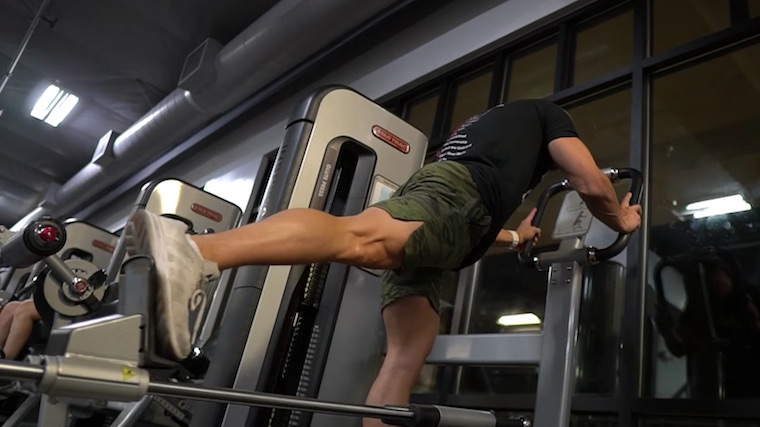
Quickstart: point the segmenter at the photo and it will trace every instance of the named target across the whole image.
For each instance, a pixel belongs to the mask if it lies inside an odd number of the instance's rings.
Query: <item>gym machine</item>
[[[87,398],[96,395],[116,401],[136,401],[146,394],[152,395],[284,409],[357,417],[377,418],[388,424],[409,427],[507,427],[515,425],[513,420],[500,419],[490,411],[464,409],[433,405],[411,405],[407,407],[377,407],[362,405],[355,405],[262,393],[209,388],[166,382],[154,382],[147,371],[134,365],[135,359],[126,360],[137,355],[135,344],[140,344],[139,316],[127,316],[113,315],[76,328],[65,327],[54,332],[58,342],[63,343],[63,354],[46,357],[42,366],[9,362],[0,362],[0,377],[35,384],[40,392],[54,398]],[[95,357],[92,350],[92,341],[111,336],[108,344],[117,346],[108,349],[104,346]],[[121,358],[112,359],[108,356]]]
[[[47,265],[47,261],[39,262],[33,267],[30,279],[23,288],[15,294],[22,299],[28,291],[31,295],[44,324],[51,329],[70,323],[74,319],[89,315],[97,311],[107,299],[107,288],[105,281],[105,269],[111,258],[118,238],[115,234],[81,221],[72,221],[64,224],[66,232],[66,243],[56,255],[75,276],[85,278],[91,287],[91,297],[84,297],[90,290],[85,290],[82,296],[70,291],[70,286],[61,275]]]
[[[16,300],[24,300],[31,297],[42,320],[35,323],[24,353],[31,357],[44,351],[51,329],[70,323],[77,316],[85,316],[100,306],[104,293],[99,281],[88,280],[91,294],[89,299],[77,298],[70,288],[62,283],[59,276],[48,266],[51,259],[55,266],[62,264],[78,277],[87,278],[100,276],[110,260],[117,239],[116,235],[86,222],[73,220],[60,224],[53,220],[56,226],[62,225],[66,237],[61,239],[60,249],[47,260],[44,259],[24,268],[13,270],[27,273],[18,277],[18,283],[8,287],[3,303]],[[5,389],[6,393],[11,392],[7,397],[20,398],[24,400],[15,410],[8,423],[4,424],[10,426],[19,418],[23,417],[39,403],[39,396],[28,396],[13,389]],[[13,264],[18,262],[16,251],[30,251],[27,245],[15,246],[6,240],[3,245],[3,258]],[[22,232],[28,235],[42,230],[39,225],[34,223]],[[44,254],[32,248],[34,255],[43,259]],[[18,233],[8,233],[7,230],[1,232],[9,238]],[[51,233],[49,229],[41,234],[49,238]],[[31,259],[23,263],[27,265]]]
[[[381,296],[379,272],[335,263],[292,266],[263,266],[239,268],[225,318],[220,327],[219,344],[204,382],[205,386],[230,388],[361,404],[380,364],[385,342],[379,307]],[[423,133],[362,95],[346,87],[331,86],[316,91],[294,107],[261,206],[259,220],[288,208],[313,208],[339,215],[354,215],[376,201],[387,197],[423,165],[428,142]],[[358,424],[359,420],[278,408],[271,410],[235,405],[197,403],[193,409],[192,427],[247,426],[251,425],[333,427]]]
[[[238,227],[242,220],[242,212],[238,206],[182,180],[174,178],[150,182],[144,185],[140,192],[129,216],[142,209],[183,222],[188,225],[188,234],[207,234],[224,231]],[[199,335],[197,345],[204,348],[208,344],[219,320],[235,273],[235,270],[225,270],[215,282],[210,284],[212,291],[209,297],[211,302],[203,319],[195,319],[203,325]],[[116,244],[116,251],[108,268],[108,283],[118,282],[121,267],[125,257],[126,247],[123,235]]]
[[[43,316],[49,311],[51,305],[60,308],[64,313],[72,316],[81,315],[94,309],[100,305],[105,291],[105,275],[88,261],[81,259],[69,259],[65,261],[57,254],[64,249],[67,239],[67,228],[63,223],[52,218],[45,217],[36,220],[17,233],[12,232],[4,227],[0,229],[0,264],[8,267],[22,269],[30,267],[41,261],[38,268],[32,269],[33,278],[41,280],[40,286],[33,286],[29,289],[36,294],[35,303]]]
[[[601,249],[586,245],[586,238],[592,226],[593,216],[576,191],[564,180],[547,188],[540,197],[533,225],[539,226],[551,198],[566,191],[553,234],[553,238],[560,241],[557,251],[534,254],[531,241],[518,256],[522,263],[542,271],[549,271],[545,314],[542,333],[501,334],[441,335],[437,339],[426,363],[435,365],[468,366],[520,365],[539,366],[538,383],[533,423],[534,427],[566,427],[570,425],[570,405],[577,373],[577,349],[581,295],[583,284],[583,267],[598,264],[614,258],[626,248],[631,235],[619,234],[611,244]],[[604,169],[605,175],[614,183],[624,179],[630,179],[631,204],[640,203],[643,184],[642,176],[636,169]]]
[[[55,255],[47,256],[35,247],[33,252],[26,253],[23,263],[18,260],[18,245],[7,244],[3,246],[0,258],[13,266],[21,267],[40,259],[32,270],[32,280],[21,293],[29,292],[34,295],[34,303],[43,318],[45,327],[39,328],[46,335],[52,330],[93,316],[102,316],[118,311],[121,307],[120,299],[131,300],[135,295],[119,275],[126,252],[124,241],[112,234],[82,222],[70,222],[63,229],[65,240],[58,252],[65,260],[58,264]],[[132,214],[139,209],[144,209],[182,221],[188,225],[188,232],[195,234],[222,231],[239,226],[242,216],[240,209],[235,205],[178,179],[167,179],[146,184],[142,189],[133,208]],[[182,367],[166,371],[163,376],[169,378],[179,370],[186,376],[202,376],[209,363],[200,349],[208,345],[216,322],[220,316],[232,271],[225,271],[217,282],[211,284],[210,304],[204,316],[195,320],[203,325],[194,352]],[[128,411],[132,416],[141,415],[148,409],[146,404],[138,408],[94,398],[81,401],[59,402],[43,399],[40,406],[40,424],[45,425],[64,425],[69,406],[81,409]],[[72,280],[47,266],[51,261],[67,269],[62,274],[72,274],[97,280],[80,279],[94,290],[85,292],[81,295],[90,294],[89,305],[86,298],[72,298],[75,294],[70,290]],[[39,396],[33,396],[18,408],[6,425],[17,425],[39,400]],[[182,403],[163,399],[154,399],[164,411],[180,417],[189,415],[180,408]],[[34,222],[22,232],[28,234],[45,228]],[[28,360],[39,363],[43,358],[33,355]],[[49,352],[50,344],[47,336],[42,341],[47,343]],[[58,222],[47,218],[41,221]]]

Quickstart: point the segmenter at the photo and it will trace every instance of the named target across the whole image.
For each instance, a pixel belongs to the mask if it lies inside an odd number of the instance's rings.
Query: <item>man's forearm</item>
[[[515,232],[511,230],[501,229],[496,239],[491,245],[487,251],[485,256],[492,255],[497,255],[512,252],[519,250],[519,235]]]
[[[571,179],[571,183],[584,201],[593,215],[610,228],[616,231],[621,231],[620,210],[620,203],[614,188],[610,180],[600,171],[598,178],[594,179],[589,182],[580,182],[574,183]]]

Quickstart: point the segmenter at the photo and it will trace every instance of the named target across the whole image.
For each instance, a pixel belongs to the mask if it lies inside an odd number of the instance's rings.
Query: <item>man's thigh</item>
[[[372,206],[386,211],[395,220],[423,223],[406,236],[403,245],[403,263],[398,272],[403,275],[421,268],[428,269],[451,270],[457,268],[488,230],[491,224],[491,218],[467,170],[462,165],[452,163],[428,165],[416,174],[389,199],[378,203]]]
[[[428,268],[424,268],[403,274],[392,271],[387,271],[383,274],[382,281],[382,296],[381,311],[390,305],[397,301],[407,297],[418,296],[426,298],[436,313],[440,314],[440,299],[441,287],[444,272],[440,269]]]

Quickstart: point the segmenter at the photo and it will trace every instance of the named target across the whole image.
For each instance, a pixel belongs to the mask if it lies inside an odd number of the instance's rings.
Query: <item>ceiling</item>
[[[277,0],[244,1],[240,0],[171,0],[156,2],[77,0],[51,0],[5,89],[0,94],[0,154],[0,224],[10,226],[37,206],[51,185],[62,184],[89,162],[99,139],[110,130],[124,131],[176,87],[185,57],[206,38],[213,37],[224,45],[271,7]],[[0,0],[0,81],[6,73],[43,0]],[[51,82],[80,97],[80,101],[68,118],[56,129],[28,115],[36,100]]]

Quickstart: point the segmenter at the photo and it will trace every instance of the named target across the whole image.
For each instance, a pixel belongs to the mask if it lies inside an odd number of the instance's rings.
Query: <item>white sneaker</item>
[[[145,255],[151,256],[155,262],[158,290],[157,306],[155,310],[157,325],[156,341],[164,346],[161,355],[176,361],[181,361],[190,355],[193,343],[200,328],[208,297],[206,293],[209,281],[217,279],[219,275],[218,266],[214,263],[203,259],[197,246],[187,233],[187,225],[180,221],[160,216],[144,210],[139,210],[132,217],[125,230],[125,239],[128,256]]]

